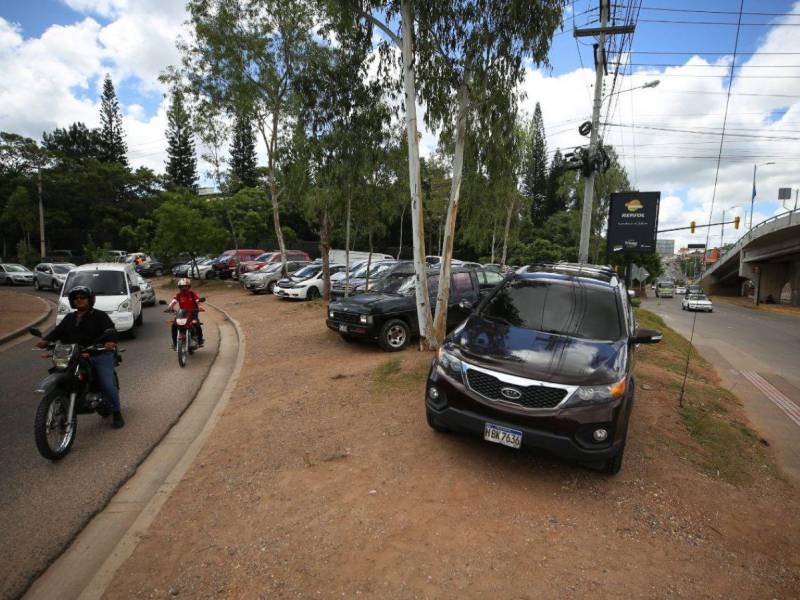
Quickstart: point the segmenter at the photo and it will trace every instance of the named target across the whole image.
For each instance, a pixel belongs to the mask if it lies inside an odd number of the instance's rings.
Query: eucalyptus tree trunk
[[[512,196],[512,198],[509,205],[507,211],[502,250],[501,264],[504,268],[506,266],[507,254],[507,248],[510,229],[511,222],[515,206],[515,200]]]
[[[349,297],[350,267],[350,242],[351,220],[351,214],[352,192],[349,187],[347,192],[346,225],[345,256],[345,298]]]
[[[496,227],[496,223],[493,219],[492,235],[491,246],[491,256],[490,263],[494,265],[495,259],[495,239]]]
[[[327,204],[323,211],[320,230],[320,250],[322,259],[323,281],[323,298],[326,303],[330,300],[330,270],[329,263],[330,241],[330,227]]]
[[[403,237],[403,224],[406,207],[404,204],[401,214],[400,223],[400,230],[399,243],[397,255],[397,260],[400,260],[402,251]]]
[[[281,255],[282,273],[286,276],[288,272],[287,265],[287,258],[283,235],[280,222],[280,208],[279,201],[283,190],[279,189],[276,173],[276,159],[275,155],[277,150],[279,117],[280,117],[279,100],[273,108],[270,137],[267,135],[262,123],[259,121],[259,127],[265,144],[267,148],[269,181],[268,190],[271,199],[273,221],[276,237]]]
[[[409,183],[411,202],[413,245],[413,255],[416,279],[417,316],[419,325],[421,347],[432,349],[431,338],[433,331],[433,321],[429,298],[424,232],[424,212],[421,196],[421,180],[419,150],[419,141],[417,127],[415,71],[414,65],[413,32],[414,25],[411,0],[401,0],[402,42],[402,58],[408,151]]]
[[[371,268],[372,258],[373,245],[372,240],[372,232],[370,229],[368,233],[369,245],[369,253],[368,257],[366,277],[365,284],[365,291],[368,291],[369,287],[370,272]]]
[[[433,346],[438,347],[443,343],[446,333],[447,312],[449,299],[451,266],[457,216],[463,172],[467,113],[470,101],[466,74],[465,80],[459,88],[458,95],[455,147],[450,195],[444,232],[444,238],[441,259],[441,264],[434,327]]]

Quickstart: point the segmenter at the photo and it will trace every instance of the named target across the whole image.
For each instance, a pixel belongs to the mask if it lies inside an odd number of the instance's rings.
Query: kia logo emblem
[[[517,400],[521,398],[522,394],[519,390],[509,387],[505,387],[500,390],[501,394],[506,398],[510,400]]]

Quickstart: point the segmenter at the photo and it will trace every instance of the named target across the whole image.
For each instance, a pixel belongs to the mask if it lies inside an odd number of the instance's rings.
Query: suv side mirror
[[[459,303],[459,307],[462,309],[466,310],[470,310],[473,308],[473,304],[470,300],[466,299],[462,299]]]
[[[140,292],[141,290],[140,286],[136,285],[134,285],[130,287],[130,291],[133,293]]]
[[[635,296],[635,291],[633,290],[627,290],[628,297],[630,298],[634,298]]]
[[[652,344],[660,342],[663,339],[663,335],[660,331],[648,329],[637,329],[635,333],[631,338],[631,342],[635,344]]]

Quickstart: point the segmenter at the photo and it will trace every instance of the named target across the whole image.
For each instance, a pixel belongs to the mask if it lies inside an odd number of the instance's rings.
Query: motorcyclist
[[[47,347],[48,343],[58,341],[67,344],[77,344],[81,346],[88,346],[102,342],[106,351],[89,357],[104,398],[109,402],[112,413],[112,427],[118,429],[123,427],[125,423],[121,413],[119,395],[114,379],[115,355],[117,335],[113,322],[105,312],[94,309],[95,295],[89,286],[75,286],[68,292],[69,305],[76,310],[67,314],[61,322],[36,345],[42,348]]]
[[[196,321],[195,330],[199,347],[203,347],[204,342],[202,326],[199,320],[198,312],[202,310],[199,297],[191,288],[191,280],[187,278],[182,278],[178,280],[178,292],[173,298],[169,305],[167,310],[173,310],[176,304],[183,310],[187,311],[190,315],[192,320]],[[173,320],[172,327],[172,349],[176,349],[177,337],[177,325]]]

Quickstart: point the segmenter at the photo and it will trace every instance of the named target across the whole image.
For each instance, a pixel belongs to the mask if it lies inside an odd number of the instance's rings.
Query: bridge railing
[[[724,262],[724,258],[741,250],[741,246],[753,239],[753,232],[757,229],[769,223],[789,216],[790,226],[795,215],[800,215],[800,208],[788,210],[788,211],[768,218],[760,222],[754,226],[723,254],[720,254],[718,260],[706,268],[698,278],[702,278],[711,273],[718,266]]]

